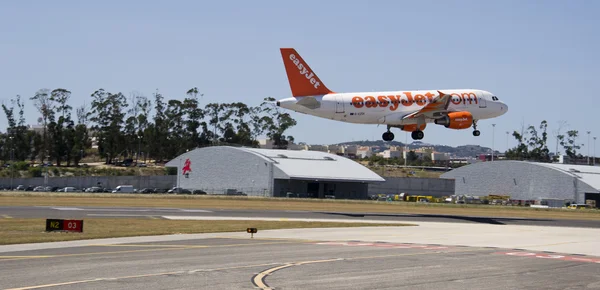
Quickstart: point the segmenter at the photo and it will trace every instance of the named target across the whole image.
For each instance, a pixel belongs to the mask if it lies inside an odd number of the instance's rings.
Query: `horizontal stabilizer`
[[[320,107],[321,107],[321,103],[313,97],[306,97],[302,98],[295,104],[300,105],[301,105],[307,108],[312,109],[316,109]]]

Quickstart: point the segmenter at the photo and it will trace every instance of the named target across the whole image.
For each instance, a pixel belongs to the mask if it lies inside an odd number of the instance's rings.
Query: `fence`
[[[46,179],[42,177],[36,178],[0,178],[0,186],[13,188],[19,185],[30,186],[74,187],[79,189],[96,186],[108,188],[114,188],[120,185],[131,185],[138,189],[149,188],[156,188],[169,189],[177,185],[177,176],[169,175],[162,176],[92,176],[70,177],[50,177]]]
[[[448,196],[453,195],[455,191],[455,187],[454,180],[450,179],[432,178],[417,178],[409,177],[405,178],[397,177],[384,177],[387,181],[378,183],[373,183],[369,184],[369,194],[395,194],[406,193],[412,195]]]

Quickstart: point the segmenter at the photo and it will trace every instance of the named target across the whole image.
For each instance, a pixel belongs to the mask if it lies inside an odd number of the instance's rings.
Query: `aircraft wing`
[[[425,117],[431,117],[435,114],[444,113],[448,112],[448,108],[451,100],[451,95],[445,94],[439,91],[438,90],[439,95],[434,98],[431,102],[418,111],[406,115],[403,119],[412,118],[417,118],[421,116],[425,115]]]

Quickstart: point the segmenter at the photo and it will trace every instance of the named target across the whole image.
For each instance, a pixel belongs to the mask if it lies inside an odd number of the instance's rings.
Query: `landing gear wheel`
[[[388,132],[383,133],[382,138],[385,141],[390,141],[394,140],[394,136],[395,137],[393,133],[388,131]]]
[[[412,139],[416,140],[420,140],[424,138],[424,132],[419,130],[415,131],[414,130],[411,134]]]
[[[480,131],[478,130],[474,130],[473,132],[473,136],[480,136]]]

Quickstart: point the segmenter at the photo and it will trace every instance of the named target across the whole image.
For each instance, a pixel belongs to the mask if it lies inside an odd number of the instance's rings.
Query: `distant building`
[[[361,146],[357,148],[357,151],[356,156],[359,158],[368,158],[372,156],[373,154],[371,147],[365,146]]]
[[[239,194],[281,197],[293,197],[326,198],[330,196],[339,199],[366,199],[368,195],[368,184],[375,182],[385,182],[383,178],[359,163],[344,157],[322,152],[312,151],[281,150],[223,146],[198,148],[183,154],[168,162],[165,166],[178,168],[177,186],[184,189],[193,190],[201,190],[210,194]]]
[[[451,159],[448,153],[432,152],[431,155],[431,160],[436,163],[441,162],[445,162]]]
[[[595,201],[596,206],[600,206],[600,167],[594,166],[577,165],[520,161],[496,161],[492,162],[479,162],[458,168],[445,173],[440,178],[455,179],[455,195],[473,195],[477,196],[498,195],[509,195],[510,199],[530,203],[538,203],[545,200],[560,200],[562,205],[568,202],[581,204],[591,201]]]
[[[341,145],[329,145],[328,148],[328,152],[332,154],[343,156],[345,155],[345,147]]]
[[[358,153],[358,146],[356,145],[349,145],[345,147],[345,155],[350,158],[356,158]]]
[[[399,158],[397,159],[403,158],[403,152],[404,152],[401,147],[390,147],[392,148],[383,151],[381,156],[384,158],[388,159],[395,158]]]
[[[328,153],[328,146],[326,145],[310,145],[309,148],[310,151],[315,151],[324,152]]]

